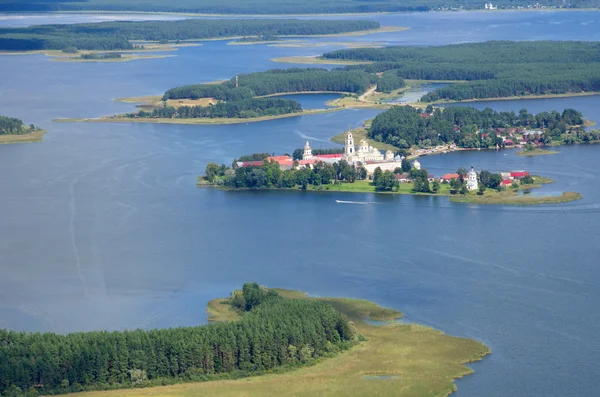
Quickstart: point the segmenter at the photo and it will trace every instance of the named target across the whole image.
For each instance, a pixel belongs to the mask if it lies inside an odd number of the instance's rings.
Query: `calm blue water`
[[[110,101],[118,97],[159,93],[172,86],[228,78],[232,75],[283,66],[270,61],[272,57],[313,54],[323,49],[228,45],[211,41],[203,46],[180,49],[174,58],[110,64],[57,63],[36,55],[0,57],[5,78],[0,80],[0,107],[3,112],[43,126],[50,131],[42,144],[0,145],[0,327],[22,330],[67,332],[96,329],[149,328],[203,324],[206,320],[204,305],[211,298],[225,295],[250,279],[266,285],[304,290],[312,294],[364,298],[404,311],[408,320],[430,325],[452,334],[479,339],[493,348],[493,354],[474,366],[476,374],[458,381],[459,396],[552,396],[595,396],[600,354],[600,283],[598,222],[600,218],[600,172],[597,161],[600,146],[560,147],[560,155],[523,158],[510,151],[463,152],[423,158],[421,163],[435,175],[470,166],[491,170],[526,169],[558,180],[541,191],[580,191],[585,199],[564,205],[527,207],[460,205],[449,203],[446,198],[279,192],[228,192],[194,188],[195,178],[210,161],[229,163],[236,156],[257,151],[290,152],[310,139],[314,147],[332,147],[329,137],[378,114],[377,110],[351,110],[265,122],[222,126],[67,123],[51,122],[56,117],[92,117],[132,110],[132,105]],[[381,35],[386,41],[432,44],[490,39],[598,39],[599,12],[513,13],[406,14],[377,16],[382,22],[412,27],[408,32]],[[530,101],[529,111],[576,106],[589,118],[599,121],[600,96],[549,101]],[[490,102],[495,109],[510,106],[520,109],[526,102]],[[335,199],[376,202],[369,205],[338,205]]]
[[[400,97],[386,102],[393,103],[411,103],[419,101],[419,99],[428,93],[444,87],[448,85],[444,83],[429,83],[427,84],[423,84],[419,86],[413,87],[404,91]]]

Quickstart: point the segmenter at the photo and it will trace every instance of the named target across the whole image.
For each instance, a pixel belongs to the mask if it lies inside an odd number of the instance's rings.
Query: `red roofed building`
[[[506,179],[508,180],[503,180],[501,181],[501,185],[504,186],[512,185],[512,180]]]
[[[459,179],[460,175],[456,173],[451,173],[453,174],[447,174],[443,175],[440,179],[440,182],[448,182],[453,179]]]
[[[519,171],[515,172],[510,172],[510,177],[512,178],[519,179],[530,175],[530,173],[525,171]]]
[[[341,159],[343,155],[344,154],[341,153],[337,154],[328,154],[314,155],[315,158],[322,159]]]

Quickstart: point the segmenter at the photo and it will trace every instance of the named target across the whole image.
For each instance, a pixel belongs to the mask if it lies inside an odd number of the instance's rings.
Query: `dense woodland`
[[[0,330],[0,396],[13,396],[64,393],[72,391],[151,386],[186,381],[210,380],[221,375],[236,377],[258,374],[283,366],[294,367],[351,346],[357,335],[346,317],[329,305],[318,301],[285,299],[274,292],[252,283],[244,285],[243,290],[232,293],[231,305],[243,315],[238,321],[183,328],[106,332],[90,332],[62,335],[51,333],[29,333]]]
[[[394,47],[353,49],[335,51],[323,55],[326,59],[372,61],[374,64],[349,66],[346,70],[363,70],[369,72],[384,72],[388,74],[395,74],[402,79],[445,80],[466,80],[467,82],[454,84],[437,90],[424,96],[421,100],[427,102],[442,100],[458,100],[515,96],[573,93],[600,91],[600,42],[559,42],[555,41],[515,42],[493,42],[475,43],[430,47],[398,46]]]
[[[21,135],[29,133],[38,128],[33,125],[34,124],[27,126],[25,125],[22,120],[15,118],[0,116],[0,135]]]
[[[227,20],[190,19],[175,21],[127,21],[33,26],[22,28],[0,28],[0,50],[20,51],[27,50],[60,50],[70,47],[87,50],[113,50],[134,49],[129,40],[160,41],[158,42],[254,35],[265,35],[269,36],[330,34],[350,32],[379,28],[379,22],[368,21],[288,20]]]
[[[186,99],[211,98],[228,101],[280,93],[303,92],[316,92],[320,91],[362,93],[366,91],[369,87],[385,77],[379,78],[377,75],[360,70],[344,70],[338,69],[330,70],[315,68],[290,68],[288,69],[274,69],[267,71],[248,74],[242,74],[238,76],[238,82],[239,88],[236,88],[236,81],[235,77],[228,81],[221,84],[201,84],[176,87],[165,92],[163,99]],[[403,80],[391,76],[385,84],[392,89],[400,88],[405,84]]]
[[[92,10],[115,11],[184,12],[238,14],[285,14],[308,13],[352,13],[375,12],[414,11],[426,11],[452,8],[483,9],[482,1],[470,0],[335,0],[331,1],[307,0],[296,2],[272,0],[222,0],[218,1],[202,0],[129,0],[125,1],[119,0],[0,0],[0,11],[25,11]],[[563,7],[566,5],[560,0],[541,0],[533,2],[525,0],[499,0],[493,3],[501,8],[510,8],[518,6],[526,6],[536,3],[553,6]],[[568,2],[569,7],[599,7],[598,0],[572,0]]]
[[[512,112],[497,112],[489,108],[483,110],[467,107],[450,107],[433,109],[429,108],[427,112],[408,106],[395,106],[375,117],[368,132],[368,136],[376,141],[388,143],[401,148],[407,148],[413,146],[421,146],[425,147],[445,143],[454,143],[461,147],[473,148],[503,146],[502,139],[495,134],[496,129],[520,127],[530,129],[544,129],[550,140],[561,140],[563,135],[576,134],[580,129],[573,126],[580,126],[584,121],[581,113],[572,109],[567,109],[562,112],[543,112],[536,115],[530,114],[525,108],[518,113]]]
[[[216,104],[207,106],[182,106],[177,108],[166,105],[151,112],[143,111],[126,115],[131,118],[137,117],[148,118],[251,118],[265,116],[271,116],[301,112],[303,107],[297,101],[272,98],[251,98],[236,101],[220,102]]]

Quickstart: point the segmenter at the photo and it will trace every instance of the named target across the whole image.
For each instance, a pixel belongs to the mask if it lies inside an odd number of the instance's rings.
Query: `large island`
[[[232,396],[296,395],[301,392],[308,395],[361,396],[374,394],[404,396],[446,396],[457,389],[452,381],[473,372],[465,363],[476,361],[490,353],[490,349],[478,341],[449,336],[428,327],[396,322],[403,314],[367,301],[341,298],[311,298],[301,292],[261,287],[254,283],[248,283],[227,298],[215,299],[208,304],[211,325],[150,331],[94,332],[64,335],[0,331],[0,369],[3,375],[0,381],[0,394],[20,395],[69,393],[73,391],[114,389],[110,391],[75,394],[79,396],[207,395]],[[151,386],[167,386],[156,390]]]

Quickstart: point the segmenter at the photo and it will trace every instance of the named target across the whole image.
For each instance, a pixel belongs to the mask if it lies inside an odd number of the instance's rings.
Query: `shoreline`
[[[435,106],[436,105],[441,105],[463,103],[470,103],[492,101],[514,101],[532,99],[549,99],[560,98],[583,97],[600,95],[600,91],[594,91],[592,92],[557,94],[529,95],[525,96],[497,97],[499,98],[482,98],[462,100],[458,101],[454,100],[443,100],[431,102],[418,102],[408,103],[408,105],[415,107],[423,107],[429,105]]]
[[[302,112],[285,114],[272,116],[264,116],[252,118],[162,118],[138,118],[118,117],[82,118],[75,118],[53,119],[54,122],[66,122],[70,123],[81,122],[112,123],[143,123],[166,124],[199,124],[208,125],[212,124],[216,125],[237,124],[259,122],[287,118],[327,113],[343,110],[343,108],[333,108],[331,109],[316,109],[306,110]]]
[[[67,397],[122,397],[168,395],[174,397],[194,395],[244,396],[285,395],[296,395],[300,394],[321,395],[325,384],[334,396],[367,396],[375,387],[382,395],[413,396],[416,390],[421,396],[425,393],[443,396],[456,390],[455,381],[474,372],[467,364],[481,360],[493,351],[480,341],[465,337],[452,336],[429,326],[396,321],[403,317],[402,313],[367,300],[338,297],[313,297],[301,291],[273,288],[282,297],[288,299],[318,301],[332,306],[347,317],[359,335],[356,345],[331,355],[322,357],[297,367],[281,367],[263,374],[258,373],[237,379],[224,377],[202,382],[189,382],[157,387],[119,389],[68,394]],[[217,298],[207,302],[206,309],[211,323],[235,321],[241,318],[237,311],[232,310],[229,298]]]
[[[449,184],[441,184],[441,189],[439,193],[411,192],[412,183],[402,183],[397,191],[376,191],[374,186],[367,180],[359,180],[352,183],[346,182],[318,186],[308,185],[307,190],[302,190],[298,187],[290,188],[261,188],[257,189],[243,188],[229,188],[211,184],[199,177],[197,187],[202,188],[213,188],[219,190],[231,192],[242,191],[286,191],[320,193],[352,193],[394,195],[400,195],[442,197],[447,197],[449,202],[456,203],[508,205],[524,205],[559,204],[578,200],[584,197],[578,192],[564,192],[560,195],[554,196],[539,196],[527,194],[522,195],[518,192],[539,188],[556,181],[540,176],[533,176],[534,184],[522,185],[515,189],[506,189],[499,191],[488,189],[482,196],[473,191],[464,195],[458,194],[451,194]]]
[[[5,144],[33,143],[42,141],[47,131],[42,129],[43,130],[37,130],[26,134],[14,135],[0,135],[0,145]]]

